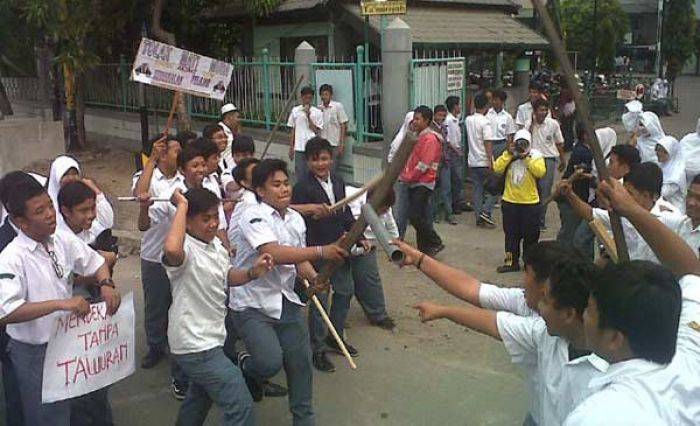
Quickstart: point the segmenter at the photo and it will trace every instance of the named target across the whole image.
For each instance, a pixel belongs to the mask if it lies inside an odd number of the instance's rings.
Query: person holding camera
[[[522,240],[522,252],[527,251],[529,247],[538,242],[539,238],[540,199],[536,182],[546,174],[545,160],[538,150],[531,148],[532,137],[529,131],[521,129],[515,135],[512,141],[508,142],[507,150],[494,162],[494,172],[503,175],[504,181],[504,189],[501,206],[505,239],[505,257],[504,264],[496,269],[498,273],[516,272],[520,270],[519,262],[521,251],[520,246]]]

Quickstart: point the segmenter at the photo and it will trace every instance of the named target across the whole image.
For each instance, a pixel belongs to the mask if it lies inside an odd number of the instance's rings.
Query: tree
[[[664,22],[662,36],[662,57],[667,66],[667,77],[673,81],[680,74],[686,62],[692,55],[695,49],[694,45],[695,19],[694,0],[667,0],[665,5],[664,16]]]
[[[629,30],[629,22],[628,17],[621,6],[619,0],[597,0],[597,18],[594,22],[594,4],[596,0],[563,0],[561,4],[561,20],[562,30],[566,44],[568,50],[579,51],[580,57],[589,59],[589,66],[593,65],[594,57],[597,61],[599,70],[605,72],[614,71],[614,60],[617,49],[621,45],[625,35]],[[593,40],[594,29],[593,25],[597,25],[597,40]]]

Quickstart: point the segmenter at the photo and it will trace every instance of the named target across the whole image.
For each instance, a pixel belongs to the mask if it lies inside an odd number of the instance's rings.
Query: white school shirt
[[[574,408],[592,393],[587,386],[592,378],[599,376],[607,370],[607,362],[593,354],[569,360],[569,343],[562,339],[548,334],[544,319],[535,316],[525,317],[506,312],[497,312],[498,330],[507,351],[515,364],[528,366],[537,365],[536,369],[540,418],[538,424],[542,426],[559,425]]]
[[[175,216],[177,209],[170,201],[165,201],[163,202],[156,202],[151,206],[149,208],[149,217],[151,220],[151,225],[158,224],[166,224],[167,228],[164,235],[166,235]],[[161,197],[170,199],[175,191],[175,189],[180,189],[184,195],[188,189],[183,178],[182,186],[173,186],[170,190],[161,195]],[[218,213],[219,223],[218,230],[225,230],[227,226],[222,204],[219,202],[218,209]],[[216,194],[215,190],[210,186],[207,190]],[[162,258],[162,245],[160,246],[159,258]]]
[[[496,112],[494,108],[490,108],[486,115],[491,122],[492,129],[494,140],[506,140],[508,136],[515,134],[517,130],[515,123],[510,113],[503,109],[499,112]]]
[[[25,303],[70,299],[73,295],[72,278],[73,273],[85,276],[93,275],[105,262],[104,258],[73,234],[59,229],[47,241],[48,249],[19,230],[18,236],[0,254],[0,318],[4,318]],[[55,318],[61,315],[60,311],[29,321],[7,325],[7,333],[14,339],[24,343],[37,345],[47,343],[52,332]],[[52,251],[55,255],[61,274],[59,279],[48,251]]]
[[[391,238],[398,239],[399,235],[398,227],[393,216],[391,208],[389,208],[384,214],[379,215],[379,219],[385,227]],[[362,215],[362,206],[367,203],[367,193],[365,193],[348,204],[348,205],[354,218],[357,219]],[[368,225],[363,235],[370,243],[376,245],[376,236]],[[350,185],[346,185],[346,196],[349,197],[360,191],[362,189]]]
[[[522,127],[527,128],[527,123],[532,120],[533,110],[532,102],[528,101],[519,105],[518,108],[515,121],[515,124]],[[549,111],[547,117],[547,118],[551,118],[551,111]]]
[[[330,203],[334,205],[336,201],[335,196],[333,189],[333,185],[330,174],[325,181],[317,177],[315,177],[327,196]]]
[[[163,264],[171,284],[172,302],[168,312],[168,341],[171,353],[179,355],[200,352],[223,346],[226,336],[225,322],[226,310],[226,291],[228,287],[228,272],[230,268],[227,250],[216,236],[209,244],[186,233],[183,246],[185,257],[183,263],[178,266],[168,266],[164,259]]]
[[[557,145],[564,145],[564,140],[559,123],[555,120],[549,117],[548,116],[542,124],[534,123],[534,125],[529,121],[525,124],[525,129],[530,130],[531,128],[532,142],[532,148],[541,152],[544,158],[558,158],[559,156]]]
[[[104,193],[96,194],[96,217],[91,226],[90,232],[95,238],[101,234],[104,230],[111,229],[114,225],[114,214],[112,206],[107,199]]]
[[[667,207],[667,202],[659,198],[649,212],[675,233],[679,235],[684,241],[689,242],[690,231],[691,227],[689,218]],[[628,248],[629,254],[631,260],[645,260],[660,264],[660,262],[651,248],[628,219],[622,217],[623,230]],[[593,218],[601,221],[609,231],[611,229],[610,220],[608,211],[598,208],[592,208],[592,214]]]
[[[288,119],[287,126],[293,128],[295,133],[294,150],[298,152],[304,152],[306,145],[306,142],[317,135],[311,130],[303,105],[298,105],[292,109]],[[322,130],[324,125],[323,118],[323,114],[320,109],[310,105],[310,117],[315,126]]]
[[[246,209],[239,220],[242,237],[238,246],[234,266],[241,269],[252,267],[259,254],[258,247],[268,243],[274,243],[295,247],[306,247],[306,226],[304,220],[300,214],[288,207],[283,218],[279,212],[264,202],[260,202]],[[229,307],[235,311],[242,311],[249,308],[257,309],[269,317],[280,320],[282,314],[283,298],[297,305],[304,306],[294,291],[294,287],[296,275],[296,266],[292,264],[288,265],[276,264],[271,271],[261,277],[242,286],[232,287],[230,291]]]
[[[687,241],[695,253],[696,255],[700,257],[700,224],[698,226],[691,230],[689,235]]]
[[[141,259],[154,263],[161,263],[162,248],[170,226],[166,223],[155,223],[151,222],[149,229],[142,234],[140,255]],[[170,195],[175,187],[185,190],[184,178],[178,171],[171,179],[166,176],[156,167],[153,173],[149,189],[149,194],[153,197],[162,197]],[[132,189],[132,193],[135,188],[137,182],[142,172],[138,172],[133,176]],[[169,203],[167,202],[157,202],[160,203]]]
[[[494,139],[490,120],[480,113],[474,113],[466,118],[465,122],[466,126],[469,150],[468,155],[468,167],[489,167],[489,160],[486,153],[485,145],[485,141],[493,141]]]
[[[238,202],[235,206],[229,222],[227,233],[229,240],[233,247],[237,247],[241,244],[240,237],[240,218],[246,209],[251,206],[257,204],[255,193],[242,187],[242,192]]]
[[[204,188],[215,194],[219,200],[223,199],[221,189],[214,173],[204,177],[202,184],[203,188]],[[227,229],[228,223],[227,225],[226,217],[225,213],[223,209],[223,206],[220,202],[218,209],[219,224],[218,229],[223,230]]]
[[[323,127],[319,135],[329,141],[331,145],[335,147],[339,145],[341,133],[341,125],[348,123],[349,120],[342,104],[339,102],[331,100],[328,106],[325,106],[322,102],[317,107],[322,111]]]
[[[461,129],[459,123],[459,119],[451,113],[448,113],[445,120],[445,124],[447,131],[447,141],[453,149],[460,153],[463,151],[462,146],[462,134]]]

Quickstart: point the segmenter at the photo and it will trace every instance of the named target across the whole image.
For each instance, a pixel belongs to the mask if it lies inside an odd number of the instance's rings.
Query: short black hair
[[[545,99],[541,98],[537,98],[532,104],[533,110],[533,112],[535,112],[540,108],[543,106],[547,107],[549,110],[549,102]]]
[[[300,93],[302,96],[310,94],[313,95],[314,93],[314,91],[312,87],[310,86],[306,86],[301,89]]]
[[[599,315],[599,328],[617,330],[626,336],[630,347],[636,357],[662,364],[670,363],[675,353],[682,299],[679,283],[670,271],[652,262],[637,260],[618,264],[609,264],[599,275],[591,287],[591,294],[596,302]]]
[[[186,130],[178,132],[175,138],[179,141],[183,148],[187,145],[191,143],[192,141],[196,140],[198,136],[195,132],[194,132]]]
[[[691,184],[700,184],[700,174],[696,175],[695,175],[691,182]]]
[[[204,188],[190,188],[184,195],[188,202],[187,217],[192,217],[207,211],[218,206],[220,202],[219,198],[212,192]]]
[[[254,140],[251,136],[239,134],[234,140],[232,144],[231,149],[232,153],[248,153],[254,156],[255,150],[255,145]]]
[[[211,157],[211,156],[219,154],[219,150],[217,144],[210,139],[205,137],[201,137],[191,142],[190,146],[198,150],[205,159],[205,160]]]
[[[213,139],[214,134],[220,131],[223,131],[223,128],[217,124],[208,124],[203,128],[202,132],[202,136],[205,138],[209,139]]]
[[[323,152],[327,152],[328,154],[332,156],[333,149],[329,141],[321,137],[317,136],[310,139],[306,144],[304,155],[307,160],[311,160],[315,158]]]
[[[320,94],[325,91],[329,91],[332,95],[333,93],[333,89],[332,85],[328,84],[324,84],[320,86],[319,93]]]
[[[504,102],[506,102],[507,98],[507,93],[501,88],[495,88],[492,93],[493,97],[497,98]]]
[[[636,164],[631,167],[629,172],[625,177],[625,183],[629,182],[633,187],[639,191],[648,193],[657,198],[661,193],[663,182],[663,172],[659,166],[652,162],[643,162],[645,163]]]
[[[242,181],[245,180],[246,174],[246,169],[252,164],[256,165],[260,163],[260,160],[256,158],[251,157],[249,158],[245,158],[240,161],[232,171],[232,176],[235,182],[240,186],[242,186]]]
[[[433,112],[428,106],[422,105],[417,107],[414,111],[414,115],[419,114],[429,122],[433,121]]]
[[[616,145],[611,149],[610,154],[615,154],[617,158],[620,162],[625,164],[630,167],[637,164],[641,164],[641,157],[639,152],[637,148],[631,145],[623,144],[621,145]]]
[[[288,177],[289,175],[286,162],[279,159],[265,159],[260,161],[253,171],[252,176],[252,185],[255,189],[264,187],[267,180],[277,172],[281,171]],[[256,194],[256,197],[259,201],[260,197]]]
[[[12,192],[16,191],[17,186],[32,181],[38,184],[38,183],[32,176],[25,172],[21,171],[13,171],[6,174],[0,181],[0,202],[8,210],[8,202]]]
[[[448,96],[446,100],[445,101],[446,108],[447,108],[449,112],[453,112],[455,107],[455,106],[459,105],[460,101],[460,98],[456,96]]]
[[[89,199],[96,200],[96,193],[87,185],[81,181],[73,181],[61,187],[57,198],[58,206],[54,206],[60,211],[60,207],[64,207],[71,209]]]
[[[581,317],[584,311],[587,307],[590,287],[596,278],[597,270],[593,263],[581,257],[575,258],[561,259],[554,264],[548,281],[549,285],[549,293],[554,301],[555,305],[558,309],[567,308],[574,308]]]
[[[488,100],[483,92],[480,92],[475,95],[473,100],[474,102],[474,107],[477,109],[482,109],[486,108],[488,104]]]
[[[197,148],[190,145],[187,145],[183,147],[183,150],[178,154],[177,163],[179,168],[184,169],[187,163],[193,159],[200,156],[203,157],[205,156]]]
[[[533,81],[535,80],[531,81],[530,82],[528,86],[528,90],[535,90],[541,93],[544,92],[544,88],[542,84],[537,81]]]
[[[446,109],[445,105],[439,104],[440,105],[436,105],[433,110],[433,113],[436,114],[439,112],[448,112],[447,107]]]
[[[523,256],[524,264],[531,267],[535,274],[535,280],[541,283],[550,278],[554,266],[559,260],[567,258],[573,258],[577,256],[577,252],[567,246],[556,241],[542,241],[528,247]]]
[[[31,178],[31,179],[16,180],[9,191],[3,191],[6,201],[4,204],[11,217],[24,217],[27,211],[26,202],[31,199],[40,195],[46,193],[46,189],[38,183],[35,179]]]

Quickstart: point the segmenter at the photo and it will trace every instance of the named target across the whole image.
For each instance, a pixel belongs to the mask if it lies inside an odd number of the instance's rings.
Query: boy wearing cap
[[[228,141],[226,147],[221,155],[222,164],[227,164],[229,168],[222,172],[230,172],[230,169],[234,163],[232,156],[232,146],[233,142],[241,132],[240,112],[235,105],[229,103],[222,106],[221,111],[221,120],[218,124],[223,129]]]

